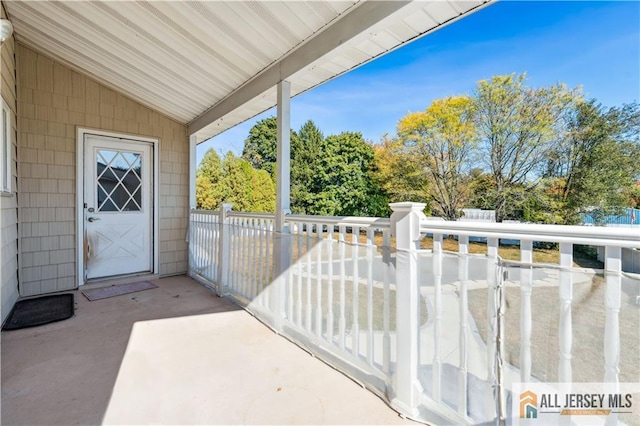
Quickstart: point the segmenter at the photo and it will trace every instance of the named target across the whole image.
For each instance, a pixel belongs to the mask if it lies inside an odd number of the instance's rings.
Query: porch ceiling
[[[276,105],[275,83],[283,79],[290,80],[292,96],[305,91],[483,6],[489,0],[453,1],[362,1],[358,0],[301,2],[297,1],[221,1],[94,1],[38,1],[16,0],[5,3],[19,42],[38,50],[162,113],[189,126],[189,132],[202,141]]]

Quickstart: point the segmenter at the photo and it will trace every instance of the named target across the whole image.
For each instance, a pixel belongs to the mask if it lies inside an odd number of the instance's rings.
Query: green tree
[[[222,160],[212,148],[205,154],[196,173],[196,195],[197,209],[219,209],[221,202],[232,202],[234,211],[271,212],[275,211],[275,201],[276,197],[274,184],[268,172],[264,170],[256,170],[244,159],[236,157],[232,152],[228,152]]]
[[[220,200],[216,199],[213,192],[213,185],[209,179],[205,177],[196,177],[196,209],[212,210],[218,208]]]
[[[534,89],[526,86],[526,74],[516,75],[499,75],[478,83],[474,96],[474,115],[482,150],[482,155],[495,181],[495,193],[491,195],[495,200],[496,220],[508,219],[507,210],[512,202],[518,186],[526,185],[536,175],[541,173],[540,167],[558,138],[558,125],[562,116],[575,100],[578,94],[575,90],[569,91],[561,84]]]
[[[469,182],[468,186],[469,192],[469,198],[466,204],[471,207],[487,210],[492,210],[496,203],[495,197],[496,195],[496,186],[493,174],[484,172],[482,168],[474,168],[470,171],[469,178]]]
[[[375,186],[379,187],[386,195],[388,202],[425,202],[429,205],[429,185],[418,156],[407,153],[402,140],[397,138],[389,138],[385,135],[380,144],[374,145],[374,159],[375,167],[372,175]]]
[[[245,143],[242,154],[242,158],[248,162],[253,168],[267,171],[275,182],[275,178],[277,159],[277,121],[276,117],[269,117],[259,121],[250,129],[248,137],[245,139]],[[300,144],[298,136],[292,129],[290,132],[290,158],[292,159]]]
[[[216,192],[216,188],[223,174],[222,166],[220,158],[214,149],[209,149],[205,154],[196,171],[196,207],[199,209],[205,209],[209,210],[218,208],[220,202],[222,201]]]
[[[269,117],[259,121],[250,129],[248,137],[246,138],[242,154],[242,158],[249,162],[253,168],[266,170],[269,174],[273,175],[275,171],[275,166],[277,159],[277,121],[275,117]]]
[[[276,206],[276,197],[275,186],[268,172],[264,170],[252,170],[251,187],[250,210],[253,212],[275,212]]]
[[[466,173],[469,167],[470,158],[476,143],[476,131],[473,121],[473,101],[468,96],[457,96],[434,101],[425,111],[407,114],[398,122],[398,134],[407,149],[416,155],[429,179],[430,195],[436,214],[450,220],[455,220],[459,217],[466,198]]]
[[[222,166],[221,161],[219,156],[214,149],[210,148],[205,154],[202,159],[196,171],[196,176],[206,178],[213,184],[219,181],[219,180],[222,175]]]
[[[630,190],[639,178],[640,169],[637,162],[640,157],[640,109],[638,104],[630,104],[617,108],[606,108],[592,100],[580,102],[566,115],[567,130],[564,136],[548,156],[546,176],[558,182],[554,195],[559,205],[565,223],[579,223],[581,213],[588,212],[598,220],[609,214],[617,214],[622,207],[631,207]]]
[[[220,194],[220,199],[225,202],[229,202],[233,204],[233,209],[237,211],[252,211],[251,198],[252,200],[252,179],[253,169],[247,161],[241,158],[236,157],[230,150],[226,155],[223,161],[223,175],[216,188]]]
[[[322,133],[312,120],[305,122],[298,132],[298,144],[292,147],[291,178],[291,204],[292,212],[299,214],[306,214],[313,210],[313,204],[315,200],[313,194],[320,192],[321,188],[313,188],[316,171],[320,166],[320,161],[323,155],[324,137]]]
[[[319,162],[312,185],[311,197],[313,201],[309,214],[336,216],[376,216],[381,214],[381,193],[373,181],[374,157],[373,147],[365,141],[360,133],[352,132],[344,132],[340,134],[327,137],[324,142],[324,153]]]

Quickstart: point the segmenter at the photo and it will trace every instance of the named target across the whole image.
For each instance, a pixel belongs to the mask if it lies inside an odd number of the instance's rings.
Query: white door
[[[143,142],[85,134],[84,147],[84,217],[86,278],[90,279],[153,271],[153,254],[152,227],[153,209],[152,190],[153,186],[152,177],[153,158],[151,145]]]

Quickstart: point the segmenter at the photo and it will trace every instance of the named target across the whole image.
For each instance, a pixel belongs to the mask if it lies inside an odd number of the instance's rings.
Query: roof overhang
[[[180,1],[47,1],[14,0],[5,3],[19,42],[45,54],[154,109],[188,126],[188,130],[200,143],[276,105],[276,84],[284,79],[290,81],[292,97],[299,94],[477,10],[488,4],[490,0],[378,1],[325,1],[302,2],[290,1],[248,2]]]

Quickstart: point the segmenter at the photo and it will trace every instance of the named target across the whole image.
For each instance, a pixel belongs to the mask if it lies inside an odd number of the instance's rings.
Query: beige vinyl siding
[[[185,240],[188,216],[188,140],[185,126],[126,97],[24,45],[17,44],[19,99],[19,138],[20,232],[22,259],[21,295],[32,295],[74,288],[77,282],[76,273],[76,146],[77,128],[81,127],[158,138],[160,163],[159,230],[160,274],[167,275],[187,272],[187,248]]]
[[[11,160],[11,193],[0,194],[0,296],[1,302],[0,311],[1,323],[5,320],[18,296],[18,237],[17,188],[16,143],[16,96],[15,73],[15,44],[14,37],[10,37],[2,46],[0,50],[0,79],[0,91],[3,98],[11,110],[10,121],[12,132],[12,146],[10,150]],[[0,7],[2,18],[6,17],[4,7]]]

